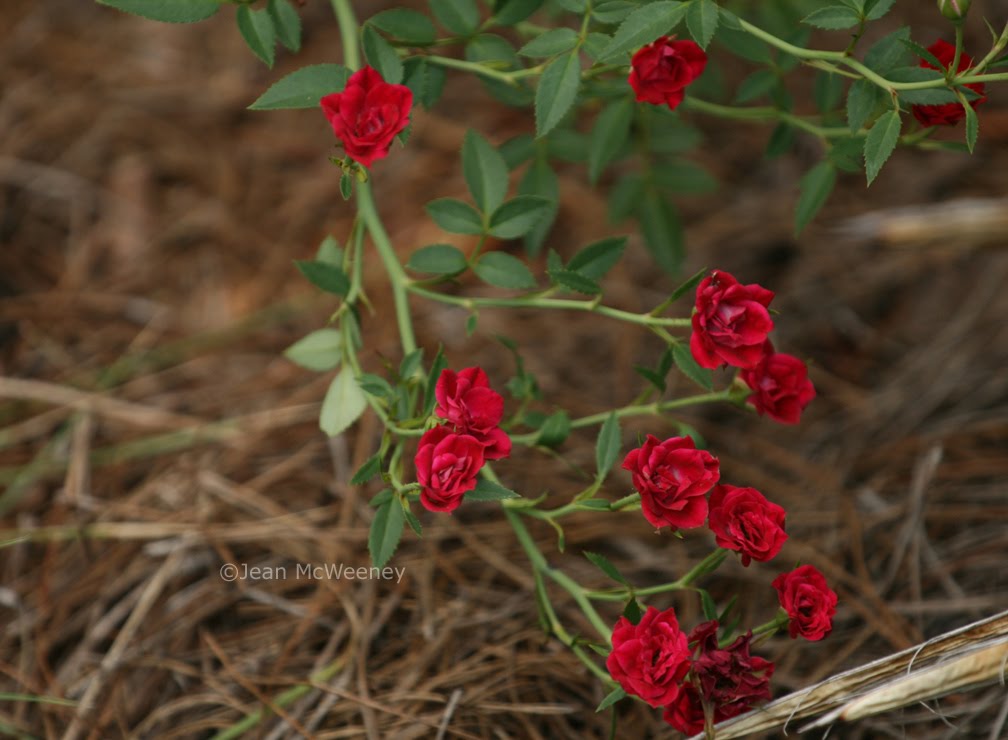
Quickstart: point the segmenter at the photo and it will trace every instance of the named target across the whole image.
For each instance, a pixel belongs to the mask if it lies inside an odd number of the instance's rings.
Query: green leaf
[[[552,205],[552,201],[536,196],[519,195],[503,204],[494,211],[489,223],[489,234],[504,239],[513,239],[526,234]]]
[[[566,269],[580,274],[593,280],[600,280],[620,259],[625,249],[627,238],[622,236],[606,238],[588,245],[574,255],[567,265]]]
[[[498,24],[506,26],[514,25],[526,19],[543,5],[544,0],[500,0],[495,3],[494,19]]]
[[[848,92],[847,101],[847,121],[851,133],[857,133],[870,119],[879,106],[884,102],[885,92],[869,81],[864,79],[859,79],[852,84]]]
[[[471,491],[465,494],[465,501],[494,501],[520,498],[517,493],[485,478],[480,478],[477,482],[475,488]]]
[[[425,207],[428,213],[437,224],[447,232],[476,235],[484,232],[482,218],[476,210],[464,202],[448,198],[443,198],[429,202]]]
[[[937,105],[958,102],[958,97],[953,91],[944,86],[917,90],[897,90],[901,101],[908,104]],[[944,74],[936,70],[918,67],[900,67],[890,71],[887,76],[894,82],[944,81]]]
[[[399,84],[402,80],[404,71],[402,62],[394,48],[370,25],[365,25],[362,32],[362,47],[368,63],[380,74],[384,81],[390,84]]]
[[[966,142],[969,153],[973,153],[978,136],[979,125],[978,124],[978,117],[974,109],[971,105],[964,103],[964,108],[966,116]]]
[[[369,500],[369,504],[371,507],[378,508],[393,498],[393,491],[390,489],[383,489]]]
[[[802,23],[823,29],[832,30],[837,30],[850,28],[860,23],[860,14],[848,6],[842,5],[835,5],[817,9],[803,19]]]
[[[592,32],[587,34],[583,43],[581,49],[588,57],[594,61],[598,61],[602,53],[612,40],[611,36],[607,34],[596,32]]]
[[[448,275],[456,274],[466,269],[467,263],[465,256],[459,249],[451,245],[438,243],[426,246],[419,249],[412,254],[405,267],[416,271],[431,274]]]
[[[717,620],[718,612],[716,604],[710,594],[705,589],[698,589],[701,598],[702,610],[706,620]]]
[[[880,19],[887,14],[894,4],[896,0],[868,0],[865,4],[865,12],[867,20],[872,21]]]
[[[614,35],[612,42],[602,53],[599,61],[611,61],[620,55],[648,44],[659,37],[670,33],[687,13],[689,3],[675,2],[671,0],[660,0],[640,7],[629,15],[621,24]]]
[[[379,398],[391,398],[395,395],[395,391],[387,380],[377,375],[369,373],[363,373],[357,379],[358,384],[363,391],[369,395]]]
[[[843,84],[844,78],[837,74],[820,70],[816,76],[814,90],[814,98],[818,112],[825,113],[834,109],[840,101],[843,91]]]
[[[671,294],[668,300],[669,303],[674,302],[687,293],[692,291],[704,278],[708,272],[707,268],[702,268],[675,289]]]
[[[485,214],[492,214],[503,202],[508,186],[508,170],[502,155],[479,134],[470,128],[465,135],[462,151],[462,161],[463,173],[470,192],[478,208]]]
[[[443,352],[443,348],[439,346],[428,375],[425,387],[424,400],[424,409],[423,416],[429,416],[432,412],[437,401],[436,396],[436,385],[443,371],[447,366],[447,361]]]
[[[413,514],[405,500],[402,501],[403,513],[406,521],[417,536],[422,538],[422,526],[418,518]]]
[[[569,28],[564,27],[550,30],[533,39],[518,50],[518,55],[534,58],[545,58],[569,51],[574,48],[578,41],[579,37],[575,31]]]
[[[535,155],[536,151],[534,140],[529,134],[519,134],[504,142],[497,150],[504,159],[509,170],[513,170],[526,161],[530,159]]]
[[[937,58],[931,51],[924,47],[909,39],[903,40],[903,44],[908,48],[917,56],[931,64],[937,70],[942,70],[946,69],[946,65]]]
[[[686,17],[687,26],[693,38],[702,48],[706,49],[716,32],[719,20],[719,9],[717,3],[712,0],[691,0]]]
[[[284,351],[284,356],[296,364],[307,369],[317,371],[328,371],[339,365],[342,359],[342,334],[339,330],[326,328],[314,331],[304,337],[293,344]]]
[[[712,372],[699,366],[694,359],[690,350],[686,344],[682,343],[676,343],[672,349],[674,363],[683,374],[705,389],[709,391],[713,388]]]
[[[361,485],[367,482],[381,471],[382,458],[381,454],[376,454],[371,457],[355,472],[350,481],[350,485]]]
[[[557,447],[569,436],[571,429],[571,422],[567,413],[561,410],[556,412],[548,417],[539,429],[539,434],[536,439],[536,444],[547,447]]]
[[[901,123],[899,112],[894,109],[879,117],[865,139],[864,154],[868,186],[872,183],[895,148],[900,133]]]
[[[636,598],[631,597],[624,607],[623,614],[632,624],[636,624],[640,622],[644,612]]]
[[[404,356],[401,362],[398,370],[398,374],[401,379],[408,380],[413,379],[421,369],[424,351],[422,347],[413,350]]]
[[[479,11],[474,0],[428,0],[435,19],[448,31],[461,36],[468,36],[475,32],[479,23]]]
[[[361,415],[366,407],[367,403],[363,392],[357,383],[351,368],[344,367],[330,385],[322,404],[319,421],[320,429],[330,437],[338,435],[352,425]]]
[[[834,187],[836,180],[836,170],[832,162],[827,160],[816,165],[803,176],[800,182],[800,192],[795,215],[795,234],[799,234],[818,212],[827,200]]]
[[[632,586],[620,573],[614,565],[606,558],[599,554],[587,551],[582,552],[587,559],[606,574],[610,578],[628,587]]]
[[[300,18],[295,8],[290,4],[289,0],[268,0],[267,10],[273,22],[277,37],[281,44],[290,51],[295,53],[299,51],[301,46],[301,36],[302,28]]]
[[[368,546],[373,565],[381,569],[386,565],[394,553],[400,541],[404,525],[404,509],[397,499],[393,498],[380,505],[376,512],[369,531]]]
[[[581,67],[577,51],[556,58],[545,68],[536,90],[535,103],[536,137],[541,138],[551,131],[560,121],[572,106],[576,98],[581,78]]]
[[[635,3],[629,2],[625,0],[610,0],[610,1],[592,5],[592,14],[599,22],[608,24],[621,22],[634,10],[638,7]]]
[[[315,261],[331,264],[338,266],[342,265],[343,259],[343,252],[337,240],[330,234],[325,237],[320,244],[316,252]]]
[[[776,72],[771,69],[760,69],[747,76],[740,84],[735,97],[736,103],[745,103],[762,97],[778,84],[779,79]]]
[[[465,325],[466,338],[473,336],[478,324],[478,313],[473,312],[468,316]]]
[[[840,170],[852,173],[858,173],[863,171],[863,138],[856,136],[834,139],[828,153],[829,160]]]
[[[590,182],[596,183],[602,171],[627,144],[630,132],[630,128],[635,106],[632,98],[626,97],[618,101],[607,105],[598,116],[592,129],[589,140],[588,166]]]
[[[272,19],[266,9],[252,10],[248,5],[243,5],[238,8],[236,16],[237,23],[240,33],[253,53],[270,68],[274,65],[276,34]]]
[[[696,163],[683,159],[678,159],[669,162],[655,169],[653,175],[655,183],[665,190],[677,193],[696,194],[704,194],[712,192],[717,189],[718,183],[708,171]]]
[[[294,262],[302,274],[315,286],[327,292],[343,296],[348,293],[350,286],[350,280],[340,267],[326,262],[305,260]]]
[[[600,428],[596,443],[596,454],[597,480],[603,480],[611,469],[620,453],[622,439],[618,417],[613,411],[607,418]]]
[[[415,10],[403,8],[393,8],[376,14],[367,20],[367,24],[372,25],[396,39],[409,43],[418,44],[426,44],[433,43],[436,39],[436,30],[430,19],[425,15]]]
[[[489,284],[497,287],[513,289],[530,289],[535,287],[535,280],[529,269],[522,261],[511,255],[503,252],[490,252],[483,255],[474,267],[474,271],[479,278]]]
[[[899,66],[906,64],[908,55],[907,43],[910,39],[910,27],[903,27],[884,37],[871,47],[865,56],[864,64],[874,71],[882,75]]]
[[[404,61],[404,82],[414,94],[414,99],[429,110],[437,102],[441,95],[446,77],[444,69],[429,63],[422,57],[412,57]]]
[[[105,5],[116,9],[152,20],[173,23],[194,23],[208,18],[216,14],[220,7],[218,0],[98,0],[99,4]]]
[[[600,703],[596,709],[596,713],[603,711],[627,696],[625,690],[621,687],[617,687],[606,696]]]
[[[528,256],[537,256],[541,250],[542,246],[552,227],[559,209],[559,182],[556,174],[550,166],[547,157],[539,155],[527,169],[519,184],[518,194],[536,196],[547,199],[549,207],[545,209],[529,230],[523,235],[523,242]]]
[[[304,67],[282,78],[265,91],[249,108],[255,110],[294,109],[315,108],[319,106],[321,98],[330,93],[342,91],[350,75],[349,69],[339,64],[318,64]]]
[[[684,256],[683,236],[681,224],[674,206],[656,193],[652,191],[646,194],[637,211],[640,226],[646,246],[658,265],[667,272],[674,275],[678,272]]]
[[[600,286],[593,280],[580,273],[564,269],[554,269],[546,271],[548,275],[557,286],[565,288],[569,290],[587,295],[596,295],[602,292]]]

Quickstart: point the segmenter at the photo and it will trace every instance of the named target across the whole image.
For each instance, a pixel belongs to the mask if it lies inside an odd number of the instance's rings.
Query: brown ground
[[[197,28],[154,25],[76,0],[5,0],[0,20],[0,424],[0,511],[5,529],[34,530],[33,540],[0,549],[0,691],[70,698],[84,708],[0,700],[0,731],[23,737],[203,738],[268,705],[248,737],[435,737],[603,738],[609,716],[593,714],[604,690],[559,643],[544,636],[537,625],[531,578],[511,531],[490,506],[469,506],[452,517],[425,516],[422,542],[408,533],[392,564],[407,568],[402,583],[284,580],[224,583],[220,564],[367,563],[368,496],[346,482],[374,446],[378,427],[370,415],[348,436],[326,441],[314,422],[329,376],[304,372],[279,356],[292,341],[323,324],[334,304],[310,288],[291,267],[330,232],[342,238],[351,218],[326,155],[332,142],[321,115],[308,111],[257,114],[243,109],[270,81],[303,63],[338,60],[338,35],[322,0],[306,6],[307,44],[297,61],[284,53],[270,73],[243,48],[228,10]],[[726,183],[718,194],[687,200],[689,267],[717,266],[777,290],[778,346],[812,360],[819,397],[795,430],[721,408],[688,415],[721,459],[725,478],[757,487],[788,509],[791,539],[782,557],[819,565],[841,593],[834,636],[817,645],[773,639],[764,648],[778,663],[774,684],[780,694],[1008,607],[1006,457],[1008,434],[1008,260],[1003,199],[977,229],[975,215],[956,221],[940,205],[966,197],[1001,198],[1008,183],[1008,117],[998,88],[983,111],[977,155],[900,151],[867,193],[861,178],[847,175],[821,218],[796,241],[789,231],[797,178],[818,156],[813,144],[769,164],[759,157],[768,132],[698,118],[708,137],[696,155]],[[623,403],[634,395],[632,362],[653,363],[658,349],[649,337],[604,319],[484,312],[476,339],[464,340],[462,314],[417,303],[420,338],[428,348],[444,341],[453,367],[480,361],[500,385],[514,369],[491,335],[501,331],[518,340],[549,404],[579,414]],[[403,253],[441,237],[419,208],[432,195],[463,194],[456,156],[464,122],[502,139],[520,125],[456,79],[437,112],[419,114],[411,145],[375,169],[379,203]],[[557,554],[550,531],[534,530],[550,560],[584,582],[605,586],[579,550],[605,551],[638,584],[668,579],[708,546],[708,536],[660,537],[629,513],[614,522],[588,516],[569,525],[567,554]],[[835,729],[833,737],[996,737],[1006,706],[1003,686]],[[612,232],[578,167],[569,167],[567,196],[553,243],[563,251]],[[767,583],[780,568],[730,565],[710,585],[717,597],[739,592],[748,624],[764,621],[776,606]],[[608,301],[631,308],[653,305],[668,288],[638,246],[607,282]],[[548,488],[562,498],[578,485],[566,465],[527,452],[498,471],[528,495]],[[376,264],[368,280],[378,311],[366,320],[370,369],[398,352],[391,313]],[[918,235],[893,243],[880,238],[875,223],[850,219],[912,205]],[[629,705],[621,718],[620,738],[656,737],[663,727],[657,712]],[[591,464],[592,434],[565,443],[568,460]],[[556,593],[562,620],[587,632],[574,607]],[[675,605],[688,625],[700,618],[695,602],[655,600]],[[942,30],[931,14],[921,12],[921,36]],[[632,429],[668,432],[672,424],[653,420]],[[619,474],[606,491],[621,496],[630,484]],[[80,391],[105,393],[84,404]]]

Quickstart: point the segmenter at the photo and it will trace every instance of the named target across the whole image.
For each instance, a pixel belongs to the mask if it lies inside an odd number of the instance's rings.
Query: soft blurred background
[[[54,738],[300,737],[588,738],[608,736],[610,715],[593,713],[605,690],[564,647],[538,628],[531,576],[511,530],[490,505],[465,506],[452,517],[425,515],[422,542],[408,531],[392,564],[407,569],[401,582],[281,579],[225,583],[220,564],[368,563],[369,490],[347,484],[375,447],[380,426],[370,413],[348,434],[328,441],[317,428],[318,406],[331,376],[301,370],[280,355],[294,340],[323,325],[335,305],[300,278],[291,260],[310,258],[325,234],[346,237],[353,211],[339,196],[331,132],[318,111],[252,112],[245,109],[274,79],[304,64],[340,60],[339,35],[327,2],[307,0],[302,54],[280,53],[271,72],[244,47],[228,6],[209,22],[184,27],[151,23],[81,0],[4,0],[0,20],[0,692],[64,698],[71,704],[0,700],[0,735]],[[815,141],[801,139],[791,154],[763,159],[770,128],[690,116],[704,136],[693,156],[722,182],[717,192],[681,199],[687,239],[687,270],[716,266],[777,291],[777,348],[810,360],[819,395],[798,427],[788,428],[724,407],[684,414],[721,460],[724,479],[756,487],[787,509],[790,540],[776,565],[727,563],[710,587],[721,600],[738,592],[747,625],[770,619],[776,606],[769,580],[799,559],[822,569],[841,596],[835,633],[819,645],[774,638],[761,651],[778,661],[774,689],[782,694],[1008,607],[1008,371],[1008,113],[1004,86],[993,86],[982,109],[976,154],[899,149],[869,191],[862,176],[844,175],[821,216],[798,239],[791,234],[798,179],[822,155]],[[499,387],[516,371],[495,333],[514,338],[543,391],[542,409],[582,414],[629,402],[639,388],[632,364],[654,365],[662,348],[647,335],[594,316],[483,311],[476,336],[465,338],[463,313],[415,302],[420,341],[432,350],[442,341],[453,368],[481,363]],[[494,104],[470,78],[451,76],[439,107],[416,113],[412,140],[373,169],[378,202],[400,254],[443,237],[421,209],[434,196],[465,196],[457,155],[467,125],[498,143],[531,127],[531,120]],[[602,551],[638,584],[672,579],[710,546],[709,534],[657,535],[638,514],[615,519],[586,516],[570,523],[564,555],[546,528],[533,529],[548,558],[586,584],[607,585],[580,551]],[[997,737],[1008,707],[1003,686],[833,729],[833,737]],[[561,165],[560,218],[548,243],[563,252],[630,227],[607,223],[604,193],[588,188],[582,163]],[[625,261],[606,281],[607,301],[636,311],[657,304],[676,282],[658,273],[635,235]],[[526,496],[549,490],[560,500],[579,489],[579,477],[561,460],[525,450],[497,472]],[[364,319],[368,369],[400,356],[390,304],[376,260],[366,271],[375,313]],[[909,21],[922,42],[952,33],[930,3],[901,3],[873,36]],[[670,736],[656,711],[625,701],[618,737]],[[968,49],[989,49],[982,13],[1001,27],[1005,6],[977,1],[967,27]],[[561,452],[573,465],[592,465],[594,431],[568,439]],[[676,607],[686,625],[702,619],[695,599],[666,596],[651,603]],[[562,592],[553,594],[560,614],[575,633],[591,630]],[[640,431],[671,435],[673,419],[626,424],[625,443]],[[605,487],[607,497],[627,494],[630,479],[620,470]],[[357,3],[362,19],[386,5]]]

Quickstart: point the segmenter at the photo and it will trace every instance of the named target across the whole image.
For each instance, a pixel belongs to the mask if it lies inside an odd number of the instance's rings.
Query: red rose
[[[637,101],[660,105],[665,104],[673,111],[682,101],[685,87],[692,83],[703,71],[707,62],[707,55],[697,44],[689,40],[675,40],[671,37],[663,36],[651,44],[641,48],[632,56],[629,83],[635,92]]]
[[[414,461],[418,480],[422,487],[420,499],[423,506],[431,511],[450,512],[458,507],[465,493],[475,488],[477,475],[484,463],[484,446],[471,435],[457,434],[447,426],[438,426],[429,430],[421,437]]]
[[[837,594],[830,589],[823,575],[813,565],[804,565],[788,573],[779,576],[771,583],[778,593],[779,602],[790,618],[789,629],[790,635],[793,639],[799,635],[811,641],[818,641],[828,636],[832,629],[832,618],[836,612]]]
[[[674,702],[666,706],[663,715],[663,719],[676,730],[688,736],[692,736],[704,732],[705,722],[705,716],[702,701],[699,693],[693,685],[687,683],[683,686]]]
[[[715,271],[697,286],[695,310],[692,317],[692,332],[690,346],[693,357],[701,367],[713,369],[726,364],[742,368],[751,368],[758,364],[764,355],[764,344],[774,325],[767,309],[775,294],[757,284],[741,285],[730,273]]]
[[[653,707],[672,703],[679,691],[679,685],[689,669],[690,652],[686,636],[680,629],[674,609],[659,612],[655,607],[649,607],[638,624],[634,625],[622,616],[614,628],[612,636],[613,648],[605,663],[610,674],[628,693],[638,696]]]
[[[923,126],[954,125],[965,117],[966,113],[963,105],[959,101],[934,105],[912,105],[912,113]],[[938,40],[927,49],[942,65],[941,72],[947,71],[955,57],[955,46],[943,40]],[[984,83],[972,83],[964,86],[981,96],[968,102],[974,108],[987,100]],[[972,56],[961,52],[957,72],[961,72],[974,66]],[[930,69],[939,69],[923,58],[918,66]]]
[[[778,554],[787,537],[785,530],[785,509],[769,501],[754,488],[719,485],[714,488],[709,503],[709,526],[716,538],[716,543],[719,547],[740,552],[742,565],[747,567],[753,559],[762,562],[769,561]]]
[[[733,643],[724,648],[719,648],[717,635],[719,624],[715,619],[698,625],[690,634],[689,643],[699,653],[692,663],[692,671],[704,701],[714,708],[714,722],[720,722],[748,711],[755,703],[768,700],[771,696],[769,685],[774,669],[773,663],[757,656],[750,655],[751,631],[739,636]]]
[[[365,66],[350,77],[343,91],[324,96],[320,101],[322,109],[330,123],[336,136],[342,143],[348,156],[368,168],[374,161],[385,157],[395,136],[409,124],[409,115],[412,105],[412,93],[407,86],[385,83],[378,72],[369,66]]]
[[[435,387],[435,394],[438,404],[435,410],[437,415],[454,425],[456,432],[472,435],[484,445],[484,457],[488,460],[502,459],[510,454],[511,441],[507,434],[497,426],[503,415],[503,397],[490,388],[486,373],[480,367],[471,367],[456,373],[449,369],[443,370]]]
[[[645,517],[656,528],[667,526],[686,529],[701,526],[707,515],[708,507],[705,495],[719,479],[719,465],[717,459],[705,451],[696,449],[691,437],[673,437],[663,441],[649,434],[644,444],[627,455],[622,465],[624,469],[631,471],[634,485],[641,497],[642,510]]]
[[[808,372],[806,364],[797,358],[787,354],[774,352],[772,344],[767,340],[764,350],[765,354],[762,360],[754,368],[741,370],[740,376],[753,392],[747,399],[761,416],[765,414],[778,421],[789,424],[797,424],[804,409],[817,395],[812,383],[808,378]]]

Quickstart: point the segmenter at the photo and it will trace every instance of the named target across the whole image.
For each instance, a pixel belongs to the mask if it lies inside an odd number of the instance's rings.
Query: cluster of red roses
[[[774,325],[767,309],[775,294],[757,284],[742,285],[728,272],[715,271],[698,285],[694,312],[692,317],[691,354],[701,367],[712,369],[727,365],[741,368],[740,377],[753,392],[748,399],[760,415],[765,414],[783,423],[797,424],[802,411],[816,395],[804,362],[790,355],[776,352],[768,336]]]
[[[448,422],[434,427],[423,434],[414,460],[418,479],[422,489],[420,498],[422,505],[430,511],[451,512],[459,506],[465,494],[476,486],[476,477],[486,461],[507,458],[511,453],[511,439],[498,425],[503,417],[503,397],[490,388],[486,373],[480,367],[470,367],[457,373],[449,369],[443,370],[435,386],[436,415]]]
[[[617,623],[612,634],[613,648],[606,662],[610,674],[626,692],[639,697],[653,707],[664,707],[664,719],[677,730],[689,735],[704,731],[706,714],[715,723],[743,714],[758,702],[770,699],[769,682],[774,670],[774,663],[750,654],[752,632],[741,635],[727,647],[719,647],[718,634],[719,624],[715,619],[700,624],[687,636],[680,628],[674,609],[662,611],[650,606],[636,625],[623,616]],[[788,615],[791,637],[801,635],[811,640],[820,640],[830,633],[837,599],[821,574],[813,566],[807,565],[780,576],[773,582],[782,607]]]

